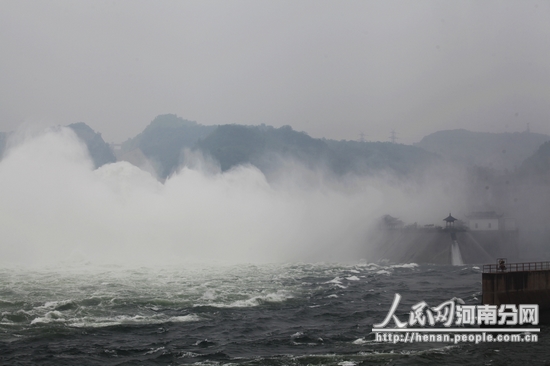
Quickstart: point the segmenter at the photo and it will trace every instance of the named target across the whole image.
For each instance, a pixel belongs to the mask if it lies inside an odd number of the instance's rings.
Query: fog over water
[[[544,364],[549,358],[550,328],[541,323],[538,342],[485,343],[381,342],[372,331],[392,310],[402,322],[414,314],[452,299],[472,307],[482,302],[482,265],[506,257],[507,263],[550,260],[550,64],[550,0],[376,1],[279,0],[275,1],[5,0],[0,2],[0,265],[0,365],[280,365],[458,365]],[[397,292],[403,297],[397,308],[392,305]]]
[[[352,228],[368,218],[381,202],[381,195],[373,189],[347,194],[320,186],[311,190],[292,188],[276,189],[269,185],[260,171],[253,167],[241,167],[223,174],[184,168],[161,184],[151,175],[125,162],[107,165],[94,171],[84,148],[70,131],[62,129],[34,137],[13,148],[0,164],[0,176],[5,188],[2,192],[2,233],[4,249],[3,262],[35,263],[46,261],[69,260],[119,262],[144,261],[148,262],[210,259],[235,261],[297,259],[313,256],[322,259],[318,252],[327,250],[329,245],[337,242],[347,245],[358,239]]]
[[[162,183],[150,174],[126,162],[105,165],[95,170],[85,147],[69,128],[55,128],[43,132],[15,135],[0,165],[0,178],[3,188],[0,192],[2,255],[0,260],[3,264],[36,265],[59,263],[103,263],[154,264],[213,261],[228,262],[330,261],[367,260],[367,231],[383,213],[397,213],[409,221],[428,220],[438,221],[446,202],[457,201],[457,196],[449,195],[454,189],[435,180],[405,187],[387,177],[371,178],[350,177],[338,179],[323,171],[312,171],[290,161],[270,182],[255,166],[241,166],[223,173],[211,161],[196,154],[176,173]],[[429,202],[437,202],[438,209],[431,211]]]

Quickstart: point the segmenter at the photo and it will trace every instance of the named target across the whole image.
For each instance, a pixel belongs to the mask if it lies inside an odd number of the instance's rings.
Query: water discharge
[[[0,219],[2,223],[0,230],[2,256],[0,260],[3,264],[36,264],[66,262],[119,263],[177,263],[184,261],[270,262],[296,260],[312,261],[356,259],[365,243],[367,223],[372,222],[383,200],[380,192],[367,185],[356,185],[353,189],[331,186],[317,176],[315,184],[297,184],[296,170],[273,185],[255,166],[241,166],[223,173],[214,169],[202,169],[185,167],[162,183],[149,174],[126,162],[109,164],[95,170],[84,146],[69,129],[61,128],[30,137],[9,149],[0,164]]]
[[[451,256],[452,260],[451,262],[453,266],[455,266],[464,265],[458,241],[454,240],[452,244],[451,251]]]

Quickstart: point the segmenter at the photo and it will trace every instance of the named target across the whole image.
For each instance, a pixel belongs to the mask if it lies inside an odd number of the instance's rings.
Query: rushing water
[[[452,265],[458,266],[464,264],[458,242],[455,239],[452,244],[451,250],[451,254],[452,260],[451,259]]]
[[[468,304],[480,303],[481,275],[479,267],[471,266],[340,264],[286,264],[282,265],[195,266],[156,268],[132,268],[87,266],[36,270],[16,269],[0,269],[0,363],[7,365],[57,365],[190,364],[305,365],[309,364],[350,366],[364,364],[451,364],[460,365],[545,364],[550,361],[550,332],[543,326],[538,343],[449,344],[436,343],[393,344],[376,342],[372,333],[372,324],[380,322],[386,315],[397,291],[403,298],[397,314],[404,320],[412,305],[422,300],[433,306],[453,297],[460,297]]]

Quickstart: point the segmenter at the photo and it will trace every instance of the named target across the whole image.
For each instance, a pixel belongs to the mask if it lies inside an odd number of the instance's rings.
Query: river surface
[[[396,292],[403,296],[396,315],[405,322],[412,305],[425,300],[431,307],[457,296],[467,304],[480,304],[481,274],[478,265],[451,266],[404,264],[301,264],[228,265],[199,265],[136,268],[86,265],[34,270],[20,268],[0,269],[0,363],[4,365],[171,365],[185,364],[206,365],[330,365],[348,366],[372,364],[387,365],[454,365],[541,365],[550,363],[550,331],[542,325],[538,343],[490,343],[475,344],[427,343],[397,344],[377,342],[372,332],[372,325],[385,319]]]

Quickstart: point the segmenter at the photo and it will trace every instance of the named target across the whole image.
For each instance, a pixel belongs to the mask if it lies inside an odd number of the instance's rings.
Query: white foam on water
[[[163,346],[160,347],[151,349],[150,351],[144,353],[144,355],[154,354],[155,353],[163,350],[166,348]]]
[[[357,362],[349,361],[343,361],[338,363],[339,366],[353,366],[357,365]]]
[[[176,316],[170,317],[163,315],[145,316],[137,315],[133,316],[123,315],[111,317],[85,317],[78,319],[70,319],[66,321],[68,326],[79,328],[98,328],[128,324],[137,324],[141,325],[146,324],[161,324],[173,322],[176,323],[201,321],[200,317],[194,314],[190,314],[182,316]]]
[[[408,268],[410,269],[415,268],[419,266],[417,263],[409,263],[405,264],[401,264],[389,266],[392,268]]]
[[[365,269],[370,270],[375,269],[381,267],[380,265],[373,263],[361,263],[354,266],[359,267],[365,267]]]
[[[212,290],[207,290],[201,297],[201,299],[206,300],[214,300],[218,297],[214,291]]]
[[[280,303],[292,298],[294,297],[289,293],[282,291],[275,293],[270,293],[266,295],[259,296],[255,296],[248,299],[240,300],[233,301],[229,303],[211,303],[197,304],[194,306],[209,306],[221,308],[231,308],[250,307],[254,307],[259,306],[266,303]]]
[[[58,311],[51,311],[46,313],[44,317],[38,317],[32,320],[30,324],[50,323],[54,322],[61,323],[67,322],[64,318],[62,313]]]
[[[341,278],[339,277],[335,277],[335,278],[329,281],[328,281],[324,283],[331,284],[342,285]]]

